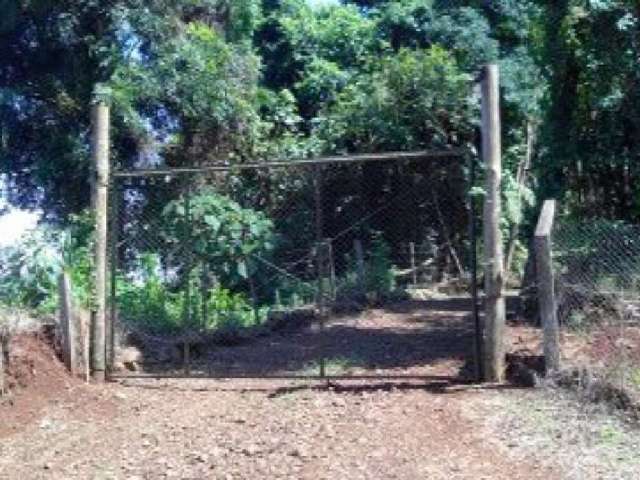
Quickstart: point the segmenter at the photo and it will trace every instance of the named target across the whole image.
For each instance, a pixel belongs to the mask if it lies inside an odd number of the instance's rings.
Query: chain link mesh
[[[467,187],[463,158],[432,158],[367,162],[303,164],[251,169],[141,175],[135,174],[114,176],[111,230],[117,330],[168,342],[193,341],[208,336],[265,325],[276,312],[298,310],[335,310],[382,303],[407,296],[416,285],[434,290],[437,285],[465,284],[469,277],[470,247]]]
[[[565,350],[574,348],[571,340],[579,337],[588,339],[585,351],[569,353],[586,363],[588,368],[597,370],[625,388],[632,387],[640,391],[640,225],[604,220],[574,220],[560,218],[553,235],[553,246],[556,277],[558,317],[565,334]]]

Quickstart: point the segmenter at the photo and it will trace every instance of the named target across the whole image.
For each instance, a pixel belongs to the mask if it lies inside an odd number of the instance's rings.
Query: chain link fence
[[[640,392],[640,225],[604,220],[575,220],[559,217],[553,238],[553,246],[556,278],[558,318],[563,330],[563,354],[578,366],[605,377],[608,383],[618,386],[624,391]]]
[[[173,345],[177,342],[194,343],[215,337],[229,341],[272,325],[285,315],[306,322],[338,312],[407,299],[414,291],[467,288],[472,243],[469,234],[469,213],[464,158],[446,156],[433,158],[416,158],[367,161],[285,164],[266,167],[213,168],[179,172],[116,172],[112,182],[111,238],[113,317],[115,321],[112,347],[125,335]]]

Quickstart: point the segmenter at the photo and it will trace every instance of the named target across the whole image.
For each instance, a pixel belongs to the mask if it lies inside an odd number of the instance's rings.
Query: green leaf
[[[216,231],[220,228],[221,224],[220,220],[216,217],[211,215],[206,215],[204,218],[205,223],[211,227],[215,231]]]

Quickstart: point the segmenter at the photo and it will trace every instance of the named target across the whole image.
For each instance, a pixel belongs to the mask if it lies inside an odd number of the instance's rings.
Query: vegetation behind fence
[[[576,219],[560,218],[554,233],[554,257],[556,268],[556,277],[558,317],[564,332],[563,346],[565,355],[570,355],[579,366],[606,378],[609,382],[624,389],[640,393],[640,226],[632,224],[599,219]]]
[[[265,322],[272,310],[291,309],[322,303],[330,307],[350,308],[367,303],[374,304],[402,296],[406,286],[419,283],[431,285],[467,276],[470,251],[468,199],[464,157],[351,163],[307,164],[255,169],[156,174],[115,174],[112,193],[113,205],[111,235],[114,288],[120,326],[150,334],[181,335],[242,328]]]

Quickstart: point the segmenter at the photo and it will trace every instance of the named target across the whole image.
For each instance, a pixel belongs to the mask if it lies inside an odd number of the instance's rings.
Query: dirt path
[[[321,355],[327,358],[333,373],[407,374],[435,377],[443,380],[351,380],[329,385],[325,382],[269,380],[126,380],[102,386],[89,386],[70,381],[56,392],[56,398],[38,411],[30,411],[26,397],[17,396],[14,410],[24,413],[29,422],[1,422],[13,410],[0,408],[0,479],[264,479],[517,479],[633,479],[640,466],[632,457],[618,473],[615,469],[617,458],[635,450],[606,449],[586,435],[587,442],[562,442],[562,431],[580,406],[564,403],[561,416],[552,413],[558,402],[535,392],[506,389],[477,388],[460,382],[444,382],[445,378],[464,376],[468,369],[472,331],[467,317],[451,310],[405,308],[377,311],[335,319],[323,333],[315,329],[287,332],[261,338],[248,345],[207,350],[193,363],[196,370],[211,372],[261,373],[304,372],[315,368]],[[637,433],[616,427],[624,436],[615,438],[622,444],[636,445]],[[580,458],[594,459],[584,470],[571,470]],[[609,442],[612,429],[609,420],[601,421]],[[40,380],[46,391],[51,385],[47,373]],[[35,363],[33,372],[43,367]]]
[[[460,415],[467,393],[445,394],[430,392],[418,383],[396,386],[367,384],[335,389],[313,389],[299,385],[286,388],[252,382],[145,382],[136,384],[111,386],[92,390],[94,408],[87,408],[85,394],[80,405],[73,398],[49,408],[39,422],[0,442],[0,479],[135,479],[178,478],[185,479],[230,478],[373,479],[386,478],[409,479],[535,479],[549,478],[549,470],[506,458],[484,440],[483,431]],[[105,414],[97,415],[95,405]]]

